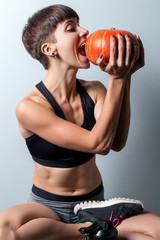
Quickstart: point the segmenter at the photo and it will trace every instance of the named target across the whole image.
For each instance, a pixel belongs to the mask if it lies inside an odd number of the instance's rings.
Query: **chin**
[[[81,69],[89,69],[90,67],[90,62],[86,63],[88,64],[83,64],[78,68]]]

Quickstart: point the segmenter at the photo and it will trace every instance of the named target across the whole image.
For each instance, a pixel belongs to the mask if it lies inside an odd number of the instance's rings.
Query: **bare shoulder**
[[[41,93],[35,88],[34,88],[17,104],[16,111],[17,117],[21,117],[21,114],[29,114],[28,110],[31,110],[32,108],[36,110],[37,108],[41,108],[41,109],[45,108],[48,109],[52,109],[53,112],[53,109],[50,104],[49,104]]]
[[[100,81],[94,80],[90,81],[86,81],[81,79],[79,79],[80,82],[85,89],[94,101],[96,103],[100,98],[104,98],[106,94],[106,88]]]
[[[43,97],[38,92],[35,88],[29,92],[24,98],[20,100],[16,107],[16,110],[15,110],[18,123],[21,134],[24,138],[30,137],[30,136],[34,134],[29,130],[26,128],[27,124],[27,122],[32,121],[33,118],[36,117],[37,112],[39,112],[43,113],[43,110],[46,109],[51,109],[50,105],[48,104],[47,103]],[[53,109],[52,110],[53,112]]]

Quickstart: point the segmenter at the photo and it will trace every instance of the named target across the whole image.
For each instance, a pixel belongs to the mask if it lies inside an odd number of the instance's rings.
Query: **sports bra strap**
[[[93,109],[94,107],[94,103],[92,99],[81,84],[77,78],[76,80],[76,87],[78,92],[79,92],[82,104],[82,108],[84,113],[84,119],[86,119],[86,117],[89,121],[93,121],[93,125],[95,122],[95,120],[93,116],[93,120],[90,115],[90,110],[88,109]],[[42,81],[36,85],[36,87],[47,100],[50,103],[54,110],[56,115],[62,118],[63,119],[65,119],[65,116],[60,106],[57,102],[53,96],[47,88]],[[84,121],[85,123],[85,120]]]
[[[61,108],[50,92],[46,87],[42,81],[36,85],[36,87],[41,93],[48,101],[51,105],[55,111],[56,115],[57,115],[62,118],[65,119],[64,113],[63,112]]]

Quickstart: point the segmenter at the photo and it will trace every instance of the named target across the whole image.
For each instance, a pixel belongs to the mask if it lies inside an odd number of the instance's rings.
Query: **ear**
[[[56,51],[56,47],[54,43],[45,43],[41,46],[41,50],[45,55],[49,56],[53,56],[53,53],[57,52]]]

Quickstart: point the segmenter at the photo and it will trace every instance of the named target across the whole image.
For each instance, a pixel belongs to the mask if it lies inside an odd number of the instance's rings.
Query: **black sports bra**
[[[26,141],[27,146],[31,155],[32,155],[33,160],[42,165],[50,167],[63,168],[69,168],[81,165],[85,163],[91,159],[94,155],[95,154],[77,151],[64,148],[61,147],[51,143],[47,141],[39,136],[35,134],[30,137],[25,139]],[[78,93],[79,92],[83,109],[84,121],[81,127],[87,129],[87,130],[91,130],[95,124],[94,109],[94,102],[80,83],[79,80],[76,80],[76,85]],[[63,112],[59,105],[54,98],[47,88],[45,86],[42,81],[40,83],[36,85],[37,88],[43,95],[48,101],[54,109],[56,116],[57,114],[60,118],[65,119],[65,117]]]

